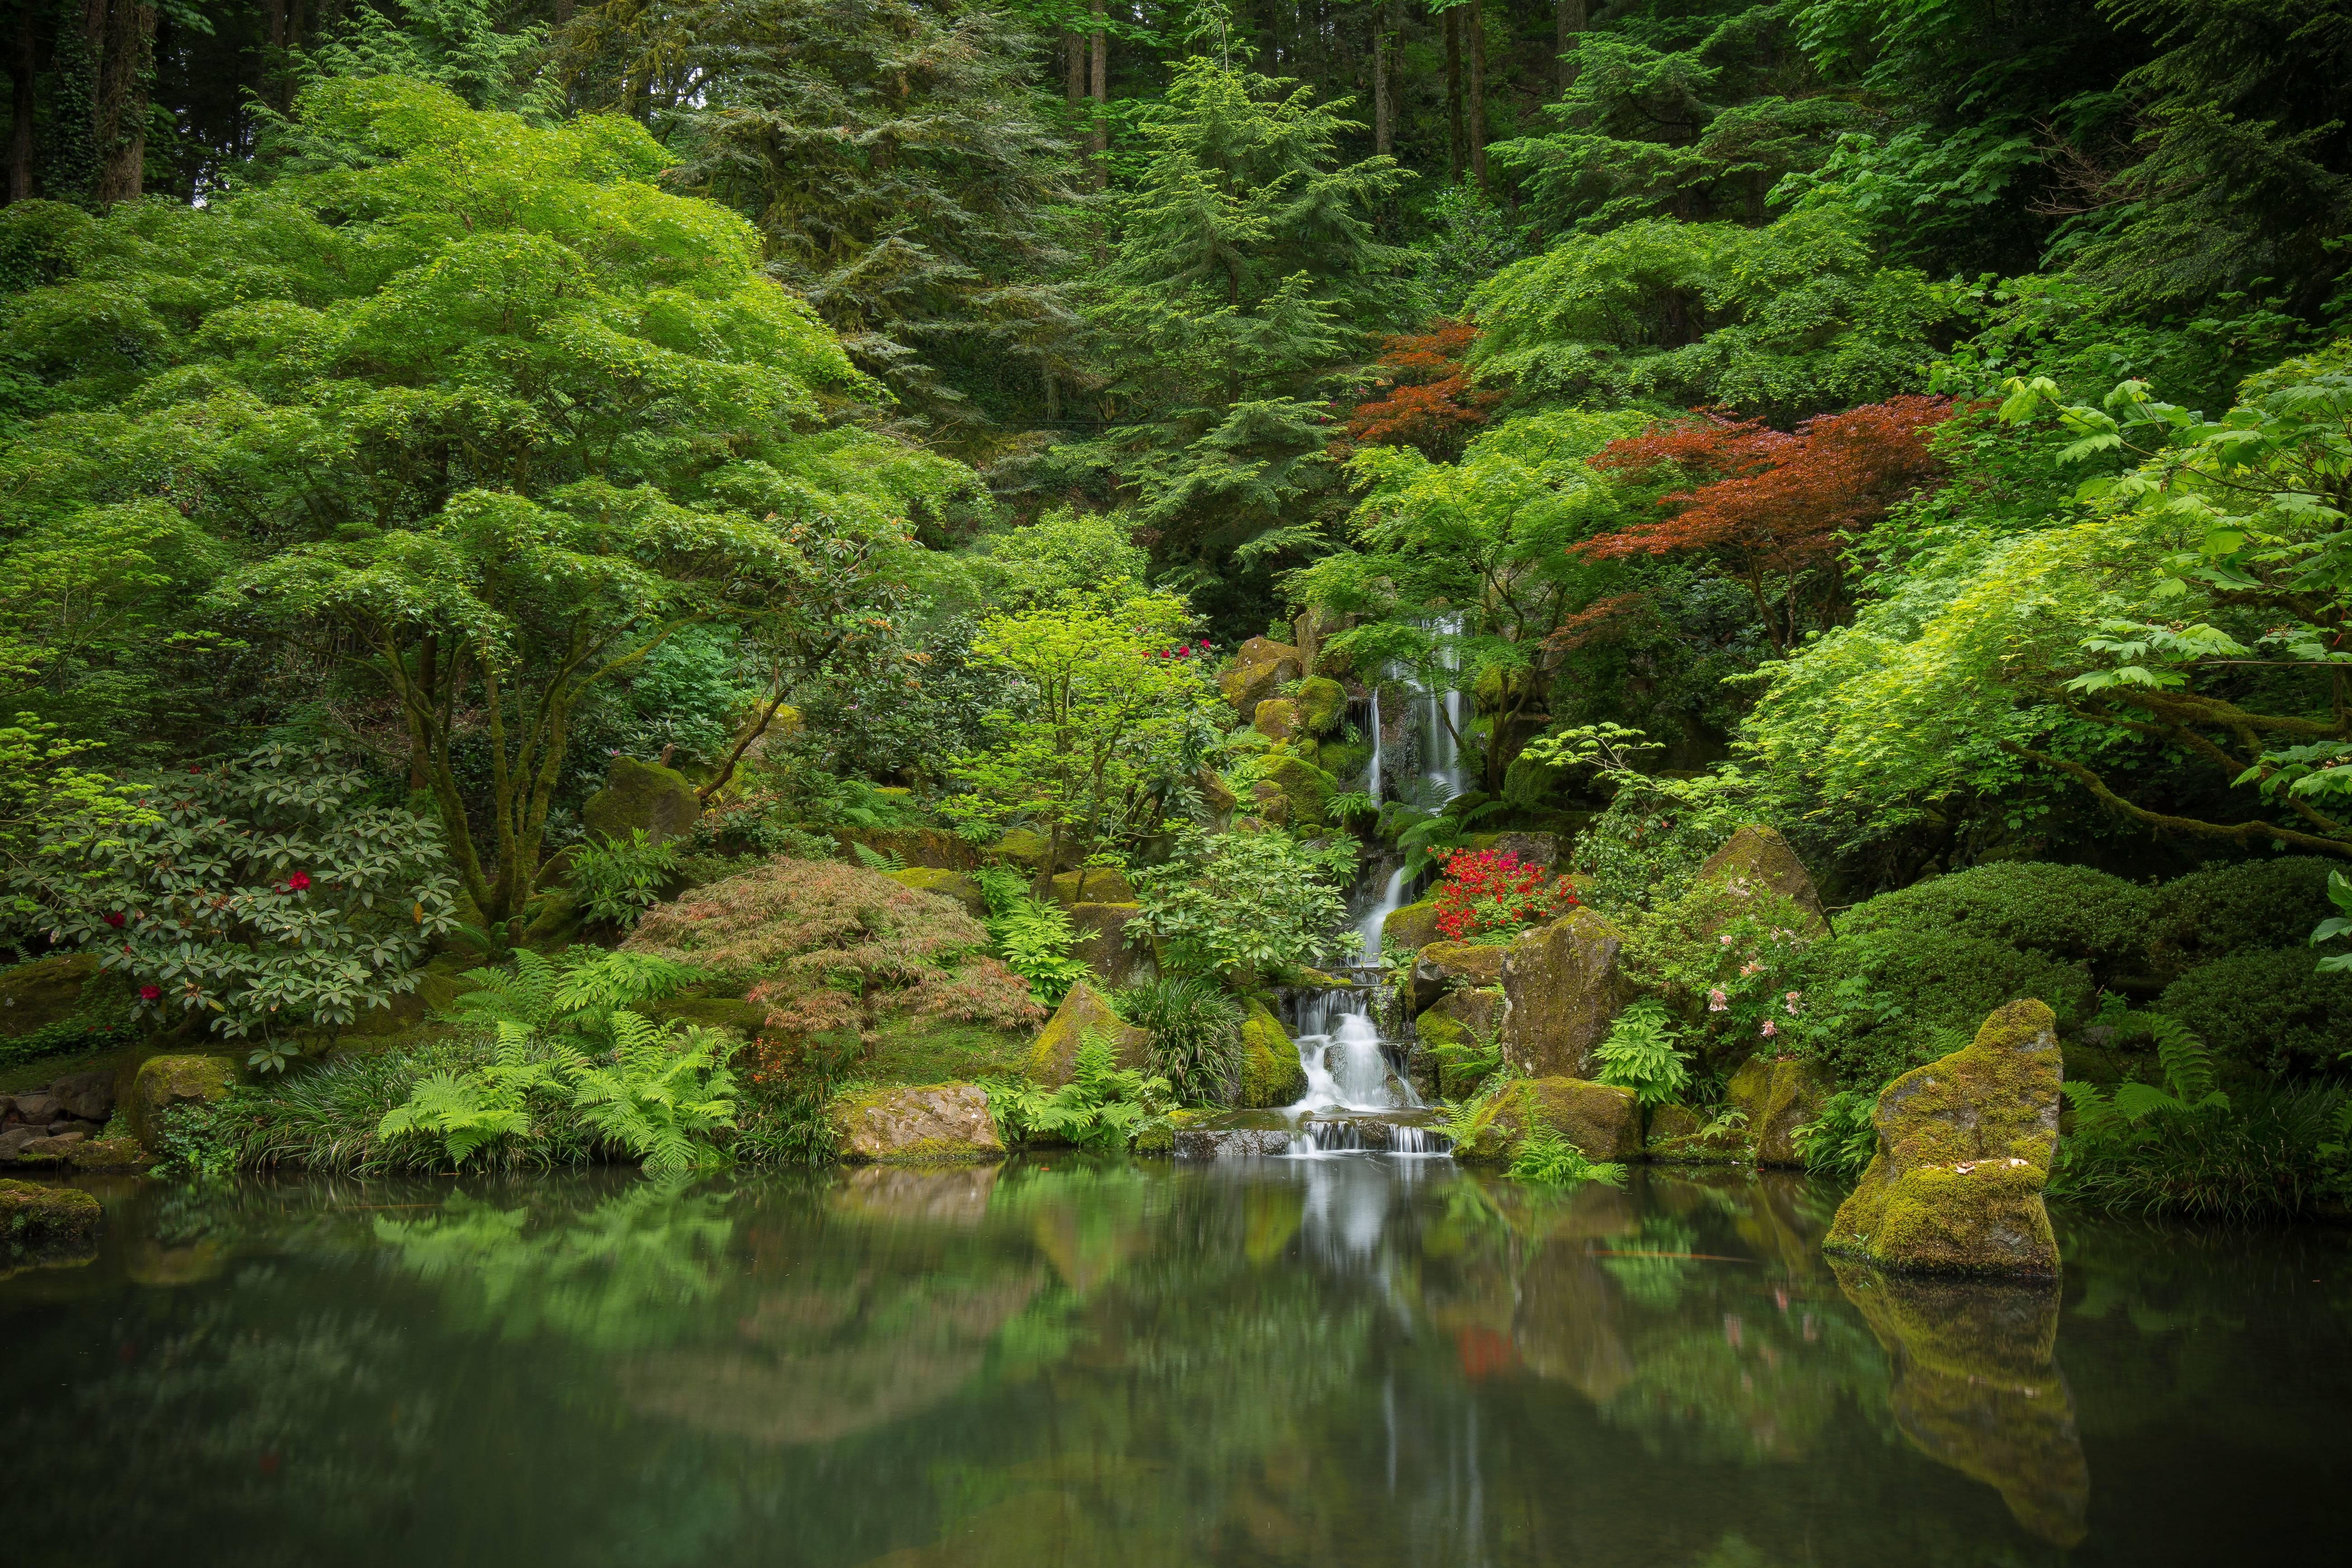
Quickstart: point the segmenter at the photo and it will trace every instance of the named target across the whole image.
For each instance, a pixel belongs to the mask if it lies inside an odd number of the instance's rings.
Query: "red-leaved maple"
[[[1570,547],[1596,559],[1691,550],[1707,551],[1748,588],[1776,645],[1785,650],[1801,635],[1806,620],[1826,626],[1844,606],[1841,553],[1854,534],[1884,518],[1891,507],[1941,476],[1946,467],[1930,447],[1930,434],[1953,410],[1949,399],[1910,395],[1808,420],[1792,434],[1772,430],[1759,420],[1736,420],[1711,409],[1612,444],[1594,458],[1595,467],[1641,472],[1670,468],[1700,483],[1664,495],[1659,503],[1669,515]]]
[[[1391,389],[1381,398],[1358,405],[1349,417],[1349,434],[1360,445],[1411,445],[1435,461],[1457,457],[1471,427],[1483,423],[1502,394],[1473,389],[1463,360],[1478,331],[1469,323],[1441,318],[1432,321],[1428,332],[1386,338],[1378,368],[1381,383]]]

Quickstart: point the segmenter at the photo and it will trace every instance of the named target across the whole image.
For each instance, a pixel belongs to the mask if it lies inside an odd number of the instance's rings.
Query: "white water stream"
[[[1417,741],[1423,774],[1438,800],[1449,799],[1464,791],[1467,783],[1457,738],[1466,721],[1465,694],[1458,689],[1459,652],[1450,642],[1441,651],[1440,667],[1445,673],[1441,691],[1427,690],[1415,682],[1403,723]],[[1361,941],[1359,963],[1374,963],[1380,957],[1381,929],[1388,916],[1409,901],[1408,880],[1401,868],[1390,872],[1379,899],[1361,916],[1357,926]],[[1368,775],[1368,794],[1379,804],[1388,772],[1378,679],[1372,682],[1370,714],[1372,752]],[[1459,616],[1442,619],[1435,629],[1447,637],[1458,637],[1463,626]]]
[[[1307,1082],[1306,1092],[1286,1110],[1300,1123],[1289,1150],[1296,1156],[1380,1146],[1399,1153],[1442,1153],[1451,1145],[1418,1125],[1390,1124],[1381,1130],[1378,1142],[1368,1142],[1349,1117],[1420,1109],[1425,1106],[1411,1081],[1394,1068],[1385,1052],[1364,992],[1351,989],[1325,992],[1301,1003],[1297,1050]]]

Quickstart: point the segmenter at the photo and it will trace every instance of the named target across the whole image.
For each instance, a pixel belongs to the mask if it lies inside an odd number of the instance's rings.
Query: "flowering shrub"
[[[1514,851],[1490,850],[1456,852],[1446,861],[1445,879],[1436,899],[1436,925],[1448,939],[1456,942],[1500,938],[1554,919],[1580,902],[1568,879],[1551,879],[1542,866],[1522,863]]]
[[[85,946],[137,983],[138,1013],[177,1013],[219,1035],[256,1039],[253,1066],[278,1068],[296,1051],[289,1037],[301,1028],[342,1025],[414,988],[428,940],[454,926],[456,888],[436,825],[405,810],[357,804],[367,781],[326,752],[268,745],[230,763],[136,780],[130,812],[105,805],[49,822],[12,879],[12,912],[58,944]]]
[[[1661,997],[1683,1027],[1684,1046],[1697,1048],[1719,1065],[1733,1065],[1752,1054],[1793,1054],[1794,1038],[1803,1035],[1815,943],[1825,934],[1817,918],[1762,883],[1736,877],[1722,882],[1705,881],[1683,897],[1630,921],[1624,958],[1638,986]]]

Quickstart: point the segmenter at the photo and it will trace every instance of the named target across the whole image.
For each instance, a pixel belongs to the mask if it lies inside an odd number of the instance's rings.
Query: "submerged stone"
[[[2054,1276],[2060,1271],[2055,1242],[2042,1197],[2057,1139],[2062,1068],[2053,1013],[2039,1000],[2012,1001],[1989,1016],[1969,1047],[1899,1077],[1883,1091],[1873,1115],[1879,1148],[1857,1188],[1840,1207],[1824,1247],[1894,1269],[1960,1274]]]
[[[919,1162],[996,1159],[1006,1150],[989,1110],[987,1090],[976,1084],[949,1083],[930,1086],[885,1088],[845,1098],[829,1108],[845,1159],[855,1162]]]
[[[1620,968],[1622,938],[1616,929],[1590,909],[1577,908],[1559,920],[1519,938],[1506,950],[1500,974],[1507,1003],[1501,1036],[1506,1059],[1529,1076],[1581,1079],[1595,1069],[1594,1053],[1619,1013],[1634,999],[1634,987]]]

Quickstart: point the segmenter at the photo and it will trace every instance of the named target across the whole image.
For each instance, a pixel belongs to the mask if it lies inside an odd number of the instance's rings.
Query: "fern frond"
[[[2215,1068],[2210,1050],[2203,1040],[2177,1019],[2157,1013],[2148,1019],[2157,1046],[2158,1059],[2173,1096],[2187,1105],[2203,1104],[2216,1092]]]

